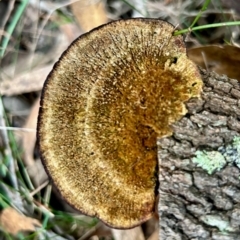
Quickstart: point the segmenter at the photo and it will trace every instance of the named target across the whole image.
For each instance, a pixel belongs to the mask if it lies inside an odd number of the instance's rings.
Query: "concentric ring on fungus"
[[[187,58],[185,46],[181,36],[172,36],[175,27],[164,21],[155,19],[130,19],[112,22],[97,28],[81,36],[71,44],[58,61],[49,75],[44,85],[38,122],[38,133],[39,143],[42,160],[48,173],[64,198],[75,208],[88,215],[97,217],[112,227],[119,228],[130,228],[140,224],[150,218],[154,211],[157,181],[157,139],[171,134],[171,124],[187,113],[184,103],[192,97],[199,97],[202,87],[202,82],[196,66]]]

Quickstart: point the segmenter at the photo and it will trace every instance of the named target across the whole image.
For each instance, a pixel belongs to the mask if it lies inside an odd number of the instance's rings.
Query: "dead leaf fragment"
[[[107,22],[107,17],[105,7],[103,1],[97,1],[81,0],[83,1],[78,1],[74,2],[71,6],[72,11],[83,31],[88,31],[94,28]]]
[[[213,71],[219,74],[224,74],[228,76],[229,78],[238,79],[240,82],[240,74],[239,70],[240,60],[240,48],[233,46],[228,45],[224,46],[210,45],[209,46],[199,47],[188,49],[188,55],[190,59],[196,63],[196,64],[209,71]]]
[[[17,211],[14,209],[10,207],[8,207],[3,210],[0,215],[0,224],[3,229],[13,235],[15,235],[20,232],[29,231],[35,231],[35,226],[41,227],[41,223],[38,220],[22,215]]]
[[[153,233],[147,240],[159,240],[157,239],[161,240],[159,238],[159,229],[156,229]]]
[[[129,240],[127,239],[136,240],[144,240],[144,237],[141,227],[137,226],[139,227],[136,227],[132,229],[125,230],[113,229],[112,230],[113,235],[115,240]]]

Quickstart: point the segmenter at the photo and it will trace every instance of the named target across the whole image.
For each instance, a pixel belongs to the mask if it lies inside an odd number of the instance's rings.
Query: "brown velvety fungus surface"
[[[111,22],[81,36],[71,44],[56,64],[46,80],[43,90],[38,123],[38,132],[39,144],[43,162],[48,173],[64,198],[75,208],[88,215],[97,217],[112,227],[119,228],[130,228],[140,224],[150,218],[154,212],[157,178],[157,151],[156,138],[171,135],[170,125],[187,113],[184,102],[193,97],[199,97],[202,87],[202,82],[196,66],[187,58],[184,43],[181,36],[172,37],[174,29],[169,23],[155,19],[131,19]]]

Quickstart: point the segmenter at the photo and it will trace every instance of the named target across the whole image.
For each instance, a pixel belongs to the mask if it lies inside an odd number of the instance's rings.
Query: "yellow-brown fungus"
[[[186,56],[186,50],[181,36],[172,36],[175,27],[164,21],[155,19],[132,19],[112,22],[95,29],[81,36],[71,44],[54,67],[46,81],[43,90],[38,123],[38,132],[39,144],[43,162],[50,176],[64,198],[77,209],[86,214],[97,217],[109,225],[116,228],[130,228],[140,224],[152,216],[155,204],[157,176],[156,172],[157,158],[156,138],[171,135],[171,124],[179,119],[187,112],[184,103],[192,97],[198,97],[201,91],[202,83],[197,68]]]

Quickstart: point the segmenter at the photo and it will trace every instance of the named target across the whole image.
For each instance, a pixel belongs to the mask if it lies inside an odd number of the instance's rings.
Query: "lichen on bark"
[[[196,151],[195,156],[196,157],[192,158],[192,162],[198,164],[196,165],[200,167],[208,172],[208,174],[212,174],[213,172],[221,170],[227,163],[235,163],[238,168],[240,168],[240,138],[238,137],[234,137],[231,143],[227,144],[226,146],[224,145],[213,151],[205,151],[207,150],[200,151]]]
[[[200,99],[192,99],[186,103],[188,114],[179,121],[172,125],[173,135],[169,137],[158,140],[159,174],[160,184],[159,188],[160,198],[159,203],[160,229],[160,239],[195,239],[234,240],[239,239],[240,213],[240,176],[238,151],[239,147],[240,125],[240,83],[236,80],[227,78],[226,76],[220,76],[212,72],[208,73],[201,69],[202,78],[204,82],[203,92]],[[207,152],[217,151],[224,156],[226,163],[217,171],[213,171],[211,175],[204,169],[198,166],[192,160],[196,155],[196,151]]]

